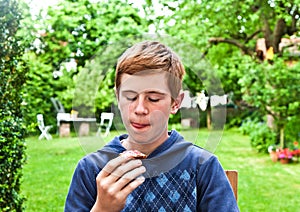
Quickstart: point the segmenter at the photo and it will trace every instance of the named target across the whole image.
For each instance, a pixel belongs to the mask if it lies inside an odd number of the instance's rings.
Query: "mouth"
[[[151,125],[149,124],[139,123],[135,122],[131,122],[132,127],[139,130],[144,129],[145,129]]]

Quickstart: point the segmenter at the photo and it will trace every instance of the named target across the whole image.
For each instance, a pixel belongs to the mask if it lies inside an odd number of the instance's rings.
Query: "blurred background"
[[[24,211],[25,200],[30,193],[25,187],[25,195],[21,195],[22,169],[30,166],[30,159],[37,152],[44,152],[38,147],[51,149],[50,144],[57,145],[70,140],[74,142],[75,137],[86,136],[79,142],[86,143],[85,138],[98,142],[94,138],[101,133],[101,114],[105,112],[114,113],[113,122],[109,127],[110,134],[101,140],[105,141],[117,131],[124,130],[117,112],[116,101],[114,97],[114,69],[118,58],[127,47],[140,40],[149,39],[161,40],[175,50],[183,60],[187,72],[183,83],[187,98],[181,112],[171,117],[169,128],[184,132],[213,131],[219,132],[217,139],[221,139],[223,131],[230,132],[243,140],[252,161],[267,158],[260,170],[268,170],[270,166],[276,169],[266,173],[276,177],[281,168],[280,159],[288,159],[287,181],[280,178],[271,184],[278,186],[278,193],[282,194],[275,202],[284,196],[279,185],[285,181],[294,188],[282,202],[290,201],[290,207],[285,209],[284,204],[271,207],[275,211],[297,211],[290,208],[299,204],[299,197],[292,199],[299,186],[299,153],[298,142],[300,138],[300,84],[300,20],[299,0],[242,1],[232,0],[211,1],[189,0],[171,1],[167,0],[145,1],[113,0],[57,0],[53,1],[7,0],[0,0],[0,162],[0,175],[1,179],[0,192],[0,207],[2,211]],[[266,204],[270,199],[261,198],[257,209],[247,209],[257,201],[247,202],[245,190],[251,189],[248,183],[254,179],[245,179],[240,190],[244,190],[239,203],[243,211],[252,211],[270,209]],[[197,144],[202,139],[196,134],[185,133],[194,136],[190,139]],[[70,170],[63,184],[67,188],[74,164]],[[38,145],[39,139],[50,140],[48,146]],[[67,150],[55,150],[56,155],[67,154]],[[222,161],[222,146],[216,151]],[[274,162],[268,157],[272,152],[276,152]],[[57,205],[63,205],[64,190]],[[231,158],[224,162],[229,169]],[[244,159],[240,154],[241,163],[248,163]],[[35,210],[41,211],[45,203]],[[46,155],[38,154],[35,160]],[[214,143],[213,152],[219,143]],[[44,211],[55,211],[59,209],[48,209]],[[263,197],[273,195],[267,192]],[[265,185],[266,181],[260,181],[261,185]]]

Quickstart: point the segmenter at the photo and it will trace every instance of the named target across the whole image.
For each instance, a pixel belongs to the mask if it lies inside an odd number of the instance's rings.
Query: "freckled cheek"
[[[129,112],[135,111],[134,110],[135,106],[133,105],[135,104],[127,104],[126,107],[128,111]]]
[[[124,113],[131,114],[129,113],[134,113],[136,109],[137,105],[137,104],[133,102],[134,103],[128,103],[120,104],[120,108],[123,112]],[[151,107],[149,107],[145,105],[142,106],[149,111],[151,111]]]

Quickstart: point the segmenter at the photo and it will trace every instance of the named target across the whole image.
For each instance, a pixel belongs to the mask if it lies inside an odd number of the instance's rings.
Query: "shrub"
[[[300,115],[292,117],[291,116],[288,120],[285,130],[285,138],[286,144],[293,144],[294,141],[300,141]]]
[[[22,41],[17,35],[21,18],[17,2],[13,0],[0,0],[0,77],[0,161],[0,211],[22,211],[24,198],[19,194],[20,190],[20,180],[22,176],[22,167],[25,161],[25,143],[24,139],[26,130],[22,123],[22,118],[21,105],[22,99],[20,94],[22,86],[25,81],[25,76],[27,71],[24,67],[24,63],[22,57],[24,50],[21,45]]]
[[[251,146],[257,150],[259,152],[263,152],[267,153],[268,151],[268,147],[276,142],[276,133],[271,130],[267,125],[265,122],[261,122],[257,120],[255,120],[247,119],[242,125],[240,128],[241,132],[246,135],[249,135]]]

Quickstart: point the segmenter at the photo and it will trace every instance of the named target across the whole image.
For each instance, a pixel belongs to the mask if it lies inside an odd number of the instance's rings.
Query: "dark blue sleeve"
[[[96,199],[97,194],[96,181],[96,177],[100,170],[99,169],[96,164],[86,158],[82,158],[84,159],[80,160],[75,170],[70,186],[66,200],[65,205],[65,212],[79,212],[90,211],[94,204]]]
[[[216,157],[212,156],[200,166],[199,176],[197,184],[201,186],[198,189],[198,211],[203,211],[210,212],[208,211],[217,212],[235,212],[239,211],[235,197],[228,179],[226,175],[224,170]]]

